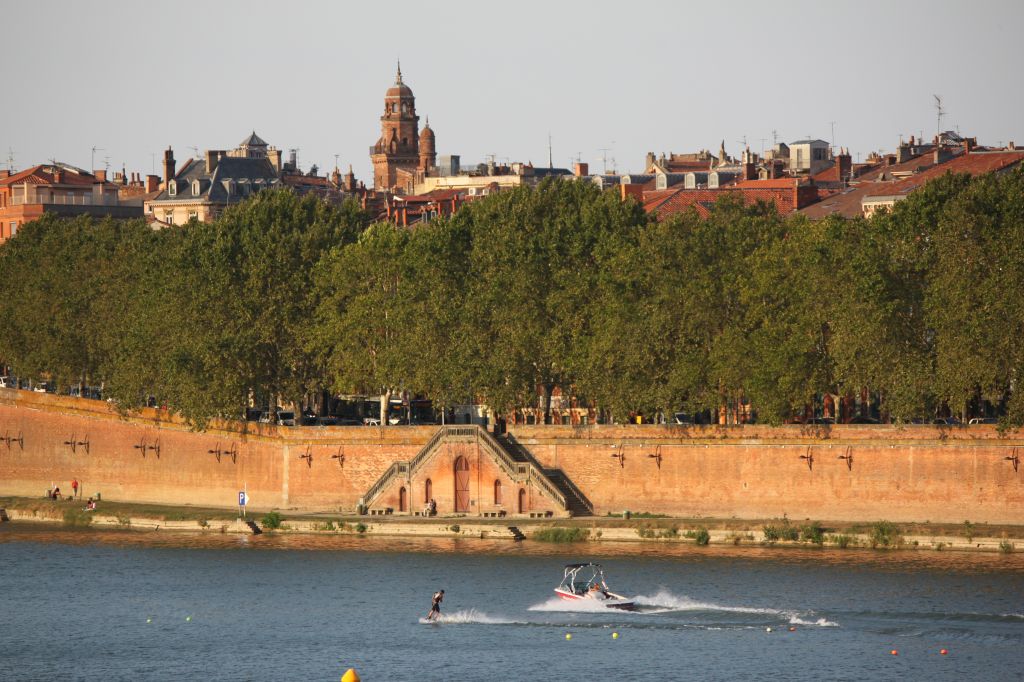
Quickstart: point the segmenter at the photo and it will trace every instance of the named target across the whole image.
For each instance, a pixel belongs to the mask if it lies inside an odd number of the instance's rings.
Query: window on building
[[[18,223],[16,221],[12,221],[10,224],[10,228],[9,237],[13,237],[14,236],[16,232],[18,227]]]
[[[495,480],[494,485],[494,504],[499,505],[503,504],[502,499],[502,484],[500,480]]]
[[[192,184],[192,192],[193,196],[199,196],[201,191],[200,187],[200,183],[198,180],[194,180]]]
[[[189,211],[188,214],[188,219],[191,220],[198,220],[198,211]]]
[[[165,211],[163,219],[165,223],[174,225],[174,216],[173,211]]]
[[[176,181],[171,179],[168,184],[168,196],[176,196],[177,192]]]
[[[430,502],[433,498],[432,487],[432,482],[429,478],[425,480],[424,491],[424,503],[426,504]]]

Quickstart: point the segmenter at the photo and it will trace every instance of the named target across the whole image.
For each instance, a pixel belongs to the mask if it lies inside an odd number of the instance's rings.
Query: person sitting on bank
[[[59,487],[55,487],[52,492],[51,495],[51,499],[58,500],[62,498],[62,496]]]
[[[96,503],[91,496],[87,501],[84,511],[96,511]]]
[[[427,511],[429,516],[435,516],[437,512],[437,507],[436,502],[432,497],[429,502]]]

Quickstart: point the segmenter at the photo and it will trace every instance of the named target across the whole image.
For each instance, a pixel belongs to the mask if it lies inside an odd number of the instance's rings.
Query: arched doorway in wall
[[[425,480],[424,489],[424,504],[428,504],[433,499],[432,486],[432,482],[429,478]]]
[[[470,480],[468,459],[460,455],[455,461],[454,467],[455,499],[454,511],[457,513],[468,513],[470,504],[469,487]]]
[[[502,495],[502,484],[500,479],[496,479],[494,483],[494,505],[498,506],[503,504]]]
[[[408,512],[408,495],[407,490],[404,486],[399,489],[399,512]]]
[[[525,488],[520,488],[518,495],[518,502],[517,513],[522,514],[527,513],[528,509],[527,496]]]

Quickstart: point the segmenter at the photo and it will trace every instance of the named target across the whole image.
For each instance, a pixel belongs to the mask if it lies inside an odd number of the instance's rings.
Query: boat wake
[[[431,620],[424,618],[420,618],[419,622],[423,624],[491,624],[500,625],[519,624],[516,621],[494,617],[476,609],[467,609],[440,615],[437,619]]]
[[[820,617],[815,619],[812,614],[795,610],[726,605],[711,602],[696,600],[684,595],[675,595],[667,591],[662,591],[652,595],[638,595],[633,600],[637,607],[633,613],[641,616],[677,612],[717,612],[765,616],[795,625],[822,627],[839,627],[839,623]],[[566,601],[555,596],[546,601],[529,607],[529,611],[550,612],[570,612],[609,613],[609,609],[602,603],[589,600]]]

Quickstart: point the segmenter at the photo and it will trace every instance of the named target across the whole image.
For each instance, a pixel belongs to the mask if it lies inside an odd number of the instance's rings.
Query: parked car
[[[681,412],[676,412],[673,416],[673,423],[679,425],[692,425],[695,423],[693,417],[687,413]]]
[[[343,418],[336,418],[337,425],[346,426],[359,425],[363,425],[364,422],[361,420],[353,418],[341,417]]]
[[[994,424],[998,423],[998,419],[990,417],[977,417],[969,419],[968,425],[985,424]]]
[[[836,423],[834,418],[830,417],[814,417],[805,420],[804,423],[814,425],[830,425]]]
[[[879,420],[872,417],[858,415],[850,419],[847,423],[852,424],[880,424]]]
[[[296,422],[295,413],[291,411],[279,411],[277,414],[277,424],[280,426],[295,426]]]
[[[957,418],[953,417],[944,418],[940,417],[941,418],[936,418],[931,421],[932,424],[941,425],[946,425],[951,426],[960,425],[961,423]]]
[[[48,393],[53,393],[54,389],[52,385],[48,382],[44,381],[36,384],[33,388],[33,392]]]
[[[17,388],[17,380],[11,377],[6,376],[2,376],[0,379],[0,388]]]
[[[338,418],[331,416],[320,416],[315,419],[315,424],[318,426],[333,426],[338,425]]]
[[[379,418],[373,417],[363,417],[363,424],[365,425],[376,426],[380,426],[380,422]]]

